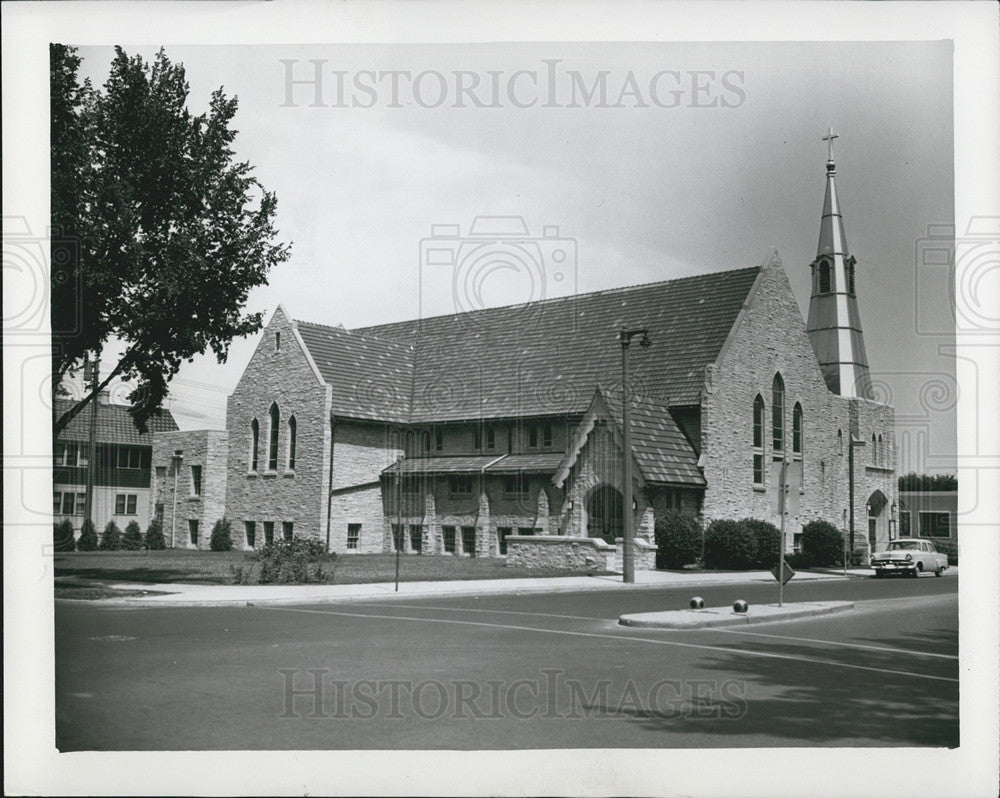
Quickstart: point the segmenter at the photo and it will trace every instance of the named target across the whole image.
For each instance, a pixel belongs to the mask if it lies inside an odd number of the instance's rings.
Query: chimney
[[[103,390],[98,393],[97,400],[100,405],[105,406],[110,405],[110,391],[106,390]]]

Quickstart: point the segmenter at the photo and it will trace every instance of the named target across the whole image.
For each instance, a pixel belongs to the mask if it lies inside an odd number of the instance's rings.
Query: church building
[[[855,292],[864,288],[846,241],[830,151],[808,320],[805,325],[778,254],[758,266],[529,303],[354,329],[292,319],[279,305],[227,405],[228,457],[225,506],[236,539],[251,547],[294,534],[321,539],[337,553],[405,551],[414,553],[512,557],[525,564],[591,564],[614,552],[626,512],[633,512],[640,559],[650,565],[655,519],[672,507],[711,519],[752,517],[778,524],[781,486],[785,482],[785,524],[791,549],[805,524],[818,518],[855,531],[856,549],[888,541],[897,503],[893,408],[873,400]],[[622,355],[628,355],[633,508],[624,508]],[[623,330],[644,333],[623,353]]]

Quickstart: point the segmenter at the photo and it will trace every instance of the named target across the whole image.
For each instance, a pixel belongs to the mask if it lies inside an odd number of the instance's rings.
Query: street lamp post
[[[623,415],[623,480],[624,484],[623,497],[623,583],[635,583],[634,555],[634,521],[632,475],[629,380],[628,361],[629,347],[634,336],[641,335],[639,343],[644,348],[651,346],[647,328],[630,330],[622,329],[618,335],[622,349],[622,393]]]
[[[404,539],[402,517],[403,489],[402,481],[403,477],[402,470],[403,462],[405,458],[405,454],[400,454],[397,461],[397,472],[396,476],[397,490],[396,500],[397,508],[397,527],[393,536],[396,551],[395,566],[395,592],[398,592],[399,584],[401,548],[402,548]]]

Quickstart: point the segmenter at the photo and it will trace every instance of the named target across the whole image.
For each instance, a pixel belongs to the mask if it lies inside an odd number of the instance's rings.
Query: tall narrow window
[[[264,541],[266,545],[272,545],[274,542],[274,521],[263,521]]]
[[[278,406],[273,402],[269,411],[269,439],[268,462],[268,470],[273,471],[277,471],[278,453],[278,436],[280,417]]]
[[[195,496],[201,495],[202,491],[202,466],[198,465],[191,465],[191,493]]]
[[[877,440],[876,433],[872,433],[871,440],[871,448],[870,461],[872,465],[878,465]]]
[[[495,430],[492,428],[488,428],[486,432],[486,448],[490,450],[495,449]]]
[[[247,546],[252,549],[255,547],[256,530],[255,521],[244,521],[245,529],[245,535]]]
[[[287,469],[294,472],[296,460],[296,443],[297,423],[293,414],[288,420]]]
[[[435,451],[443,451],[443,431],[440,427],[435,430]]]
[[[552,427],[550,423],[545,423],[542,428],[542,447],[552,447]]]
[[[275,339],[276,351],[280,351],[281,347],[281,335],[280,331],[275,331]]]
[[[772,385],[772,425],[773,455],[774,459],[782,459],[784,448],[784,431],[783,427],[784,415],[784,384],[780,373],[776,373]]]
[[[803,420],[802,416],[803,414],[801,404],[797,402],[794,407],[793,412],[793,454],[801,457],[803,450],[803,430],[802,432]]]
[[[422,431],[422,436],[423,448],[424,452],[430,452],[430,432],[426,430]]]
[[[755,485],[762,485],[764,481],[764,452],[763,447],[765,415],[765,406],[763,398],[758,394],[754,400],[753,411],[753,479]]]
[[[819,293],[829,293],[831,289],[830,280],[830,265],[828,261],[822,260],[819,265]]]
[[[482,449],[482,431],[478,424],[476,425],[473,432],[473,449],[477,451]]]
[[[251,424],[251,435],[250,460],[250,471],[254,472],[258,471],[259,432],[259,425],[258,420],[254,418]]]
[[[536,448],[538,445],[538,426],[535,424],[530,424],[528,432],[528,444],[529,448]]]
[[[838,455],[843,455],[843,439],[842,430],[838,429],[837,434]]]
[[[853,261],[849,261],[846,266],[847,272],[847,290],[850,295],[855,295],[855,264]]]
[[[883,439],[882,435],[878,435],[878,456],[877,465],[882,466],[886,466],[886,459],[884,446]]]
[[[282,521],[282,532],[284,540],[291,541],[293,537],[293,522],[287,521]]]

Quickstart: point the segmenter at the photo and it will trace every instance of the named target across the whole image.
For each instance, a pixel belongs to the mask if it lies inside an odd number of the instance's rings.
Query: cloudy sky
[[[239,99],[237,151],[279,197],[278,223],[283,239],[293,243],[292,259],[271,272],[269,284],[252,292],[248,309],[270,312],[280,302],[298,319],[356,327],[476,306],[603,289],[758,264],[777,248],[804,314],[808,306],[809,264],[815,254],[824,186],[827,128],[834,127],[839,190],[850,251],[859,259],[858,298],[872,373],[880,398],[896,405],[903,470],[953,471],[955,451],[955,361],[947,352],[952,336],[947,270],[926,264],[928,226],[950,225],[953,218],[952,52],[950,43],[852,43],[737,44],[557,44],[237,46],[169,46],[167,55],[186,66],[192,111],[201,112],[217,86]],[[427,262],[433,225],[456,225],[464,237],[476,216],[520,216],[534,237],[553,227],[575,257],[555,264],[545,243],[534,280],[515,268],[488,270],[476,296],[463,274],[456,296],[451,268]],[[210,354],[184,367],[173,383],[171,407],[181,428],[224,427],[225,401],[257,344],[257,338],[235,342],[222,367]],[[81,46],[85,75],[103,84],[113,50]],[[129,53],[154,54],[155,48],[122,44]]]

